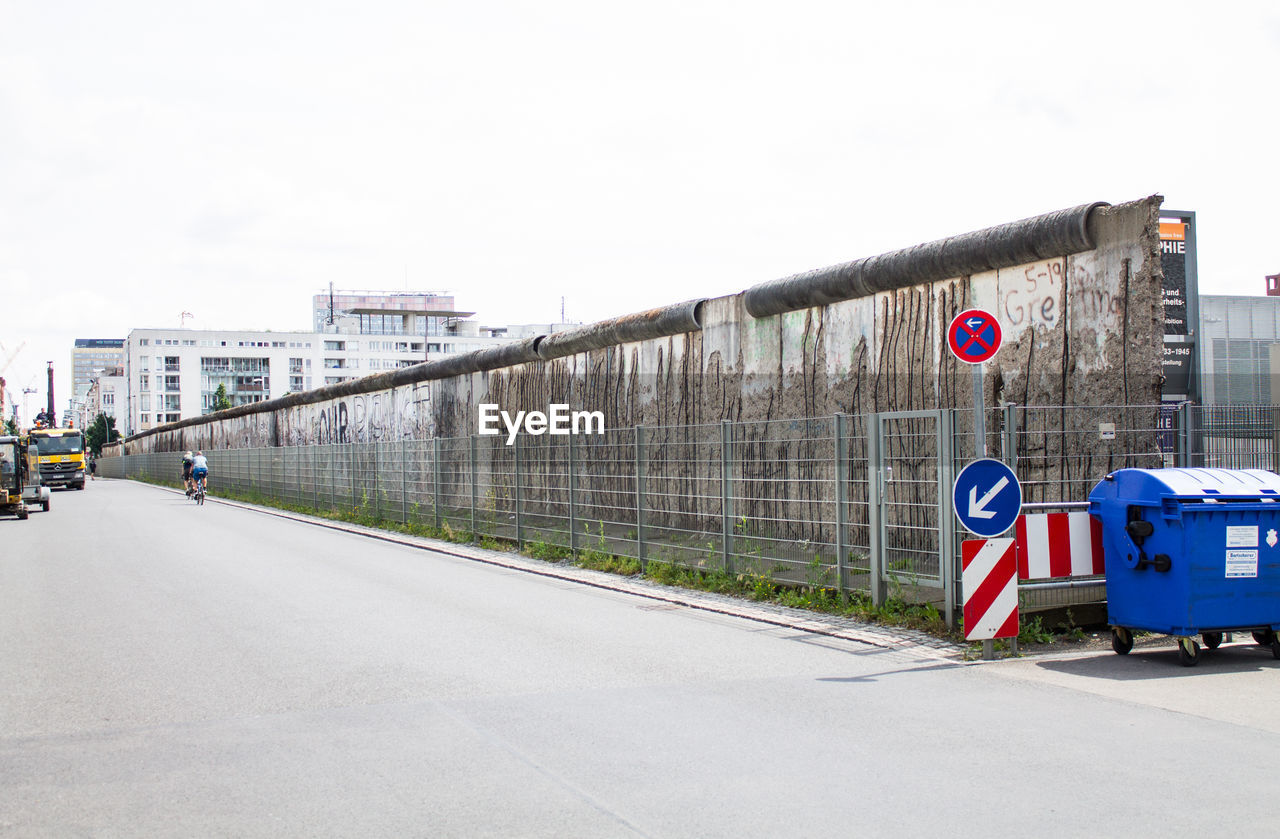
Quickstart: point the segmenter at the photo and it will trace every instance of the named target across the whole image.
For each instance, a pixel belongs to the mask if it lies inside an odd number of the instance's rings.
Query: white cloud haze
[[[192,328],[309,329],[309,296],[325,288],[450,290],[485,323],[547,322],[559,318],[561,296],[570,319],[589,321],[694,297],[733,293],[761,281],[1094,200],[1118,202],[1161,192],[1169,208],[1197,212],[1202,294],[1261,294],[1264,274],[1280,271],[1272,219],[1280,114],[1274,104],[1280,16],[1273,3],[875,4],[836,2],[435,2],[228,2],[204,5],[126,0],[111,4],[0,1],[0,362],[26,342],[3,375],[13,393],[35,386],[43,403],[45,361],[55,363],[59,411],[70,396],[70,352],[75,337],[122,337],[134,327],[177,327],[185,310]]]

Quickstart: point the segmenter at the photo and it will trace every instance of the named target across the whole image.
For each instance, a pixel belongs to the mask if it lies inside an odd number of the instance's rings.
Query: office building
[[[1200,363],[1202,400],[1204,404],[1235,405],[1273,405],[1280,399],[1280,389],[1273,387],[1273,371],[1280,374],[1280,296],[1222,296],[1202,295],[1200,301],[1202,338]]]
[[[79,338],[75,339],[71,357],[71,389],[74,402],[83,402],[93,377],[102,369],[120,366],[124,339]]]

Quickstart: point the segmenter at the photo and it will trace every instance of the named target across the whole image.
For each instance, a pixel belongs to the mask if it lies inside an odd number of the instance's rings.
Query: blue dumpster
[[[1132,647],[1132,629],[1176,635],[1181,663],[1195,665],[1201,651],[1194,637],[1200,635],[1208,648],[1217,648],[1225,632],[1251,631],[1256,642],[1271,646],[1274,657],[1280,658],[1280,541],[1280,476],[1267,470],[1189,469],[1122,469],[1106,476],[1089,495],[1090,514],[1101,519],[1109,620],[1115,652],[1126,655]]]

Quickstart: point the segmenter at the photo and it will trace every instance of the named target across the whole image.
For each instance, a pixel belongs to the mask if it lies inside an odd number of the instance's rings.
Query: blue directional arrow
[[[1021,488],[1016,476],[1010,468],[1000,461],[984,457],[967,464],[958,475],[953,486],[953,508],[957,517],[965,528],[976,535],[984,537],[998,536],[1013,526],[1020,512],[1022,501]]]

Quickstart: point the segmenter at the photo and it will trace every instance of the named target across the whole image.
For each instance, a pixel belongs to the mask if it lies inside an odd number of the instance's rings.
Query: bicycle
[[[205,500],[207,477],[201,477],[195,481],[196,488],[192,497],[196,504],[202,506]]]

